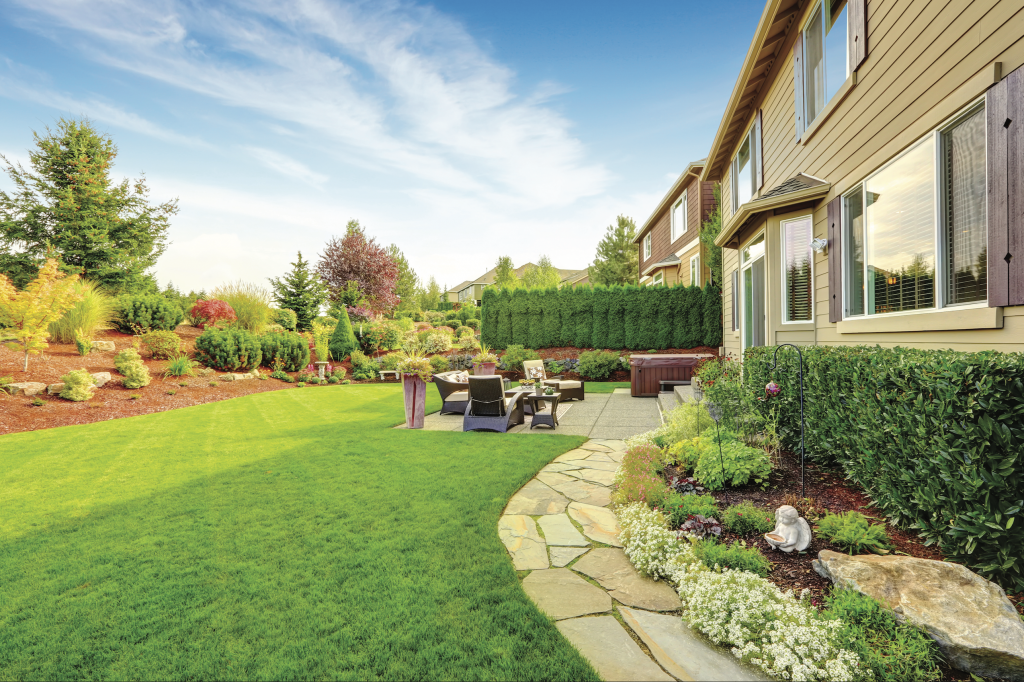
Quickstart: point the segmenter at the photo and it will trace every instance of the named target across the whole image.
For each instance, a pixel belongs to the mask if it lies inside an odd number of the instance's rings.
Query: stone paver
[[[574,570],[595,579],[606,589],[610,591],[610,596],[617,601],[628,605],[653,611],[669,611],[681,608],[681,602],[675,590],[665,582],[653,580],[639,574],[629,561],[622,550],[616,549],[599,548],[592,551],[573,566]]]
[[[560,568],[565,566],[581,555],[589,551],[589,547],[549,547],[550,560],[552,567]]]
[[[673,678],[668,675],[643,652],[613,616],[603,617],[579,618],[561,621],[555,625],[562,633],[594,667],[604,680],[613,681],[659,681],[672,682]]]
[[[603,486],[570,478],[570,482],[565,483],[553,484],[553,488],[571,500],[601,507],[607,506],[611,501],[611,490]]]
[[[565,453],[557,457],[553,461],[554,463],[571,462],[577,462],[581,460],[585,460],[593,453],[591,452],[580,449],[576,449]]]
[[[579,467],[574,464],[563,462],[553,462],[541,469],[541,472],[550,473],[558,473],[578,469]]]
[[[620,606],[619,612],[625,622],[641,639],[661,665],[671,674],[681,680],[729,680],[748,681],[769,679],[744,666],[727,651],[709,646],[686,625],[680,617],[652,613]]]
[[[548,568],[548,560],[546,544],[537,529],[533,519],[525,515],[504,515],[499,520],[499,536],[509,552],[516,570],[535,570]]]
[[[543,516],[537,521],[548,545],[562,546],[588,547],[590,543],[582,536],[566,515],[561,514]]]
[[[603,444],[592,442],[594,441],[589,441],[581,445],[579,449],[595,452],[608,452],[612,449]]]
[[[536,479],[558,491],[556,486],[564,484],[579,481],[574,477],[568,476],[562,473],[540,470],[542,471],[537,474]]]
[[[615,479],[615,472],[595,469],[579,469],[581,470],[566,471],[566,475],[587,481],[600,484],[605,486],[609,486],[613,484]]]
[[[619,464],[613,461],[599,460],[592,457],[585,460],[580,461],[579,465],[581,469],[589,469],[613,472],[613,473],[618,469]]]
[[[620,529],[614,513],[607,508],[576,502],[572,502],[568,507],[568,514],[583,527],[584,534],[592,540],[617,547],[622,547],[619,537]]]
[[[505,510],[505,514],[524,514],[528,515],[557,514],[564,512],[569,500],[553,489],[536,479],[532,479],[517,492],[510,500]]]
[[[523,588],[528,595],[541,610],[555,620],[578,617],[589,614],[610,612],[612,607],[612,602],[606,591],[591,584],[568,569],[562,568],[532,571],[523,581]]]

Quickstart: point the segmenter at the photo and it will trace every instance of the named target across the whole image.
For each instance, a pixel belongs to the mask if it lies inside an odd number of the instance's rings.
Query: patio
[[[519,433],[581,435],[597,439],[623,439],[653,429],[661,424],[661,416],[657,399],[633,398],[628,388],[619,388],[610,393],[587,393],[585,400],[565,402],[559,405],[559,426],[555,429],[545,426],[530,428],[532,416],[526,414],[525,423],[509,429],[509,433]],[[462,431],[463,415],[434,413],[426,416],[423,430]]]

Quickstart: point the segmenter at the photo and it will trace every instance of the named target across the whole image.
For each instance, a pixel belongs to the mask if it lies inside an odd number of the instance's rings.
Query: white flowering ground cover
[[[844,625],[840,620],[823,618],[808,602],[806,590],[798,596],[790,590],[784,592],[767,580],[749,572],[707,566],[695,557],[686,535],[669,529],[662,513],[641,503],[634,503],[617,509],[624,551],[636,569],[656,579],[663,578],[675,585],[683,603],[685,621],[715,643],[728,645],[736,657],[758,666],[771,676],[786,680],[865,680],[873,678],[871,671],[863,666],[858,656],[840,645],[837,635]]]

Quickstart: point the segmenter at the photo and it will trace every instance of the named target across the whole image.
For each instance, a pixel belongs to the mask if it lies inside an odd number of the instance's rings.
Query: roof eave
[[[742,205],[736,213],[730,218],[714,241],[716,246],[725,247],[732,239],[740,228],[755,214],[808,201],[813,201],[825,197],[831,190],[831,183],[827,183],[765,199],[752,201]]]
[[[647,229],[652,226],[654,220],[674,197],[683,184],[686,178],[691,175],[697,178],[702,174],[695,169],[704,167],[706,159],[701,160],[690,163],[673,184],[640,229],[632,243],[639,244]]]

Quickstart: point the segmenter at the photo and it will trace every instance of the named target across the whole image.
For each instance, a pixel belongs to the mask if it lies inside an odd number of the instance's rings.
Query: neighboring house
[[[497,268],[493,268],[476,279],[464,282],[446,291],[448,302],[455,303],[472,302],[476,305],[481,305],[483,288],[494,283]],[[559,288],[568,284],[573,286],[589,282],[588,269],[578,270],[556,268],[561,280]],[[530,262],[513,270],[520,279],[527,268],[536,266]]]
[[[704,286],[711,273],[704,264],[703,249],[699,237],[701,223],[715,207],[714,183],[699,180],[705,159],[688,165],[651,214],[633,241],[639,248],[640,285],[673,285],[677,283]]]
[[[765,7],[700,178],[722,183],[723,227],[716,243],[724,248],[724,346],[738,356],[746,347],[790,342],[800,344],[911,346],[932,348],[1024,350],[1024,68],[1024,1],[1002,1],[848,0],[770,0]]]

